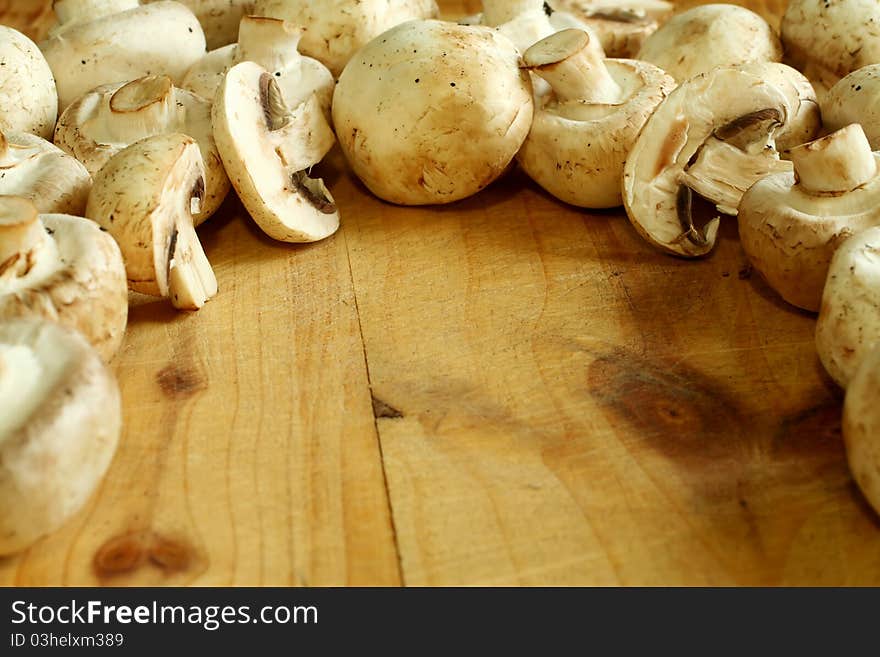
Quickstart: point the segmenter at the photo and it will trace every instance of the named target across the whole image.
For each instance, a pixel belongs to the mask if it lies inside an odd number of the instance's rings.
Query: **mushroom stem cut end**
[[[846,193],[869,182],[877,173],[877,164],[868,140],[860,124],[851,124],[829,135],[791,149],[788,153],[790,159],[793,163],[799,186],[809,193],[816,195],[838,195]]]
[[[598,104],[614,104],[620,101],[623,93],[621,88],[610,74],[603,60],[603,52],[592,45],[590,35],[583,30],[575,29],[566,29],[545,38],[531,46],[523,55],[525,66],[548,82],[552,88],[559,102],[582,100]]]

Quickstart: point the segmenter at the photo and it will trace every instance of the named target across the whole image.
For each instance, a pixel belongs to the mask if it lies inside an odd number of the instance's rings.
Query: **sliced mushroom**
[[[218,292],[216,279],[194,229],[193,215],[198,213],[205,186],[205,173],[198,145],[192,138],[180,133],[146,138],[119,152],[96,174],[86,214],[112,235],[121,247],[130,288],[145,294],[170,298],[176,308],[197,310]]]
[[[78,331],[88,339],[106,361],[111,360],[121,345],[127,321],[128,291],[122,255],[114,239],[93,222],[83,218],[60,214],[39,215],[33,203],[20,197],[0,196],[0,321],[17,317],[36,316],[55,321]]]
[[[188,69],[205,54],[205,37],[199,22],[189,9],[177,2],[163,1],[143,6],[129,0],[60,0],[55,4],[60,22],[41,47],[57,81],[59,105],[62,111],[80,96],[101,85],[133,80],[149,74],[168,75],[176,83],[180,82]]]
[[[339,226],[339,215],[334,200],[322,180],[309,177],[310,168],[319,162],[335,143],[335,138],[314,94],[295,108],[288,107],[274,76],[254,62],[243,62],[231,68],[218,90],[213,109],[213,121],[216,140],[227,171],[238,194],[249,213],[264,232],[274,239],[287,242],[311,242],[321,240],[335,233]]]
[[[880,150],[880,64],[873,64],[861,68],[849,74],[836,83],[823,98],[822,113],[826,128],[830,130],[836,130],[852,123],[860,123],[873,149]]]
[[[554,7],[570,14],[583,21],[598,36],[606,56],[613,58],[635,58],[647,37],[654,33],[673,13],[674,5],[663,0],[553,0]]]
[[[803,72],[816,86],[821,100],[825,92],[842,77],[866,65],[880,63],[880,40],[877,35],[877,27],[880,22],[880,3],[872,0],[790,0],[781,23],[781,34],[785,49],[786,61]]]
[[[81,216],[84,210],[92,183],[90,174],[81,163],[51,143],[37,136],[24,133],[0,133],[0,194],[24,197],[34,203],[41,214],[57,213]]]
[[[250,61],[260,65],[274,76],[287,104],[291,107],[297,107],[313,94],[317,94],[320,105],[329,121],[331,100],[335,86],[333,75],[325,66],[315,59],[301,55],[297,49],[305,30],[279,19],[247,16],[241,20],[238,43],[211,52],[191,68],[184,80],[182,86],[205,98],[213,99],[228,70],[238,63]]]
[[[815,139],[822,130],[822,117],[815,91],[807,78],[797,70],[783,63],[763,61],[744,64],[737,67],[741,70],[776,86],[785,96],[791,111],[788,121],[775,133],[774,138],[777,150],[785,157],[785,151]]]
[[[198,19],[204,31],[208,49],[214,50],[235,42],[237,38],[239,22],[243,16],[252,11],[254,0],[177,0],[191,9]],[[146,0],[145,4],[159,0]]]
[[[31,318],[0,322],[0,556],[22,551],[47,534],[58,529],[87,503],[108,469],[116,449],[121,429],[121,406],[118,385],[100,357],[80,335],[52,322]]]
[[[829,265],[836,249],[847,237],[870,226],[880,224],[880,155],[873,154],[860,126],[854,124],[833,134],[793,149],[789,153],[795,172],[772,175],[757,181],[743,197],[739,210],[739,229],[743,248],[755,268],[787,302],[810,311],[819,310]]]
[[[754,182],[768,173],[791,170],[791,163],[779,160],[773,141],[773,134],[786,124],[790,111],[784,94],[774,85],[734,68],[720,68],[688,80],[671,92],[647,121],[628,157],[624,168],[623,199],[630,220],[638,232],[652,244],[672,254],[690,257],[703,256],[713,249],[720,218],[715,217],[702,227],[698,226],[692,211],[693,193],[698,194],[716,206],[720,213],[735,215],[742,195]]]
[[[0,131],[31,133],[47,139],[51,138],[58,112],[58,99],[55,81],[49,65],[37,45],[23,34],[9,27],[0,25],[0,101],[2,108],[0,115]]]
[[[436,17],[439,11],[435,0],[323,0],[319,3],[312,0],[256,0],[253,15],[282,19],[306,29],[300,47],[301,53],[321,61],[337,78],[357,50],[382,33],[406,21]]]
[[[872,352],[868,352],[860,362],[855,375],[847,391],[844,407],[842,431],[849,465],[853,477],[867,500],[876,512],[880,514],[880,404],[880,348],[875,348]],[[880,316],[875,314],[873,318],[875,324],[880,320]]]
[[[622,202],[621,193],[624,162],[640,130],[656,107],[675,86],[674,80],[654,65],[633,60],[601,59],[588,45],[590,37],[586,32],[572,29],[556,33],[529,48],[524,55],[525,66],[546,80],[553,90],[536,112],[530,132],[516,158],[528,175],[549,192],[563,201],[583,207],[604,208],[619,206]]]
[[[730,4],[708,4],[695,7],[673,17],[647,39],[638,54],[637,58],[657,65],[680,82],[719,67],[726,67],[758,61],[779,61],[783,55],[780,41],[766,21],[757,14],[743,7]]]
[[[519,69],[520,55],[512,43],[496,31],[486,27],[458,25],[436,21],[412,21],[394,28],[364,47],[350,63],[338,82],[333,104],[333,119],[343,152],[357,175],[374,194],[387,201],[407,205],[449,203],[473,195],[501,176],[526,138],[534,112],[528,71]]]
[[[846,388],[870,353],[880,347],[880,212],[875,211],[875,226],[857,233],[841,244],[833,256],[823,294],[816,332],[817,351],[827,372],[840,386]]]
[[[131,82],[101,86],[81,97],[67,108],[59,120],[55,135],[55,143],[83,163],[93,176],[116,154],[128,146],[146,137],[164,134],[181,133],[191,136],[198,143],[206,169],[206,189],[201,211],[193,218],[197,226],[215,213],[229,192],[230,184],[213,138],[210,101],[188,91],[174,87],[168,76],[148,76]]]

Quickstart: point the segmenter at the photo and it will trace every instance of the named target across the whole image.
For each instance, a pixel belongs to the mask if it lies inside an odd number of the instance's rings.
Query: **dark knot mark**
[[[374,417],[377,419],[400,419],[404,417],[403,413],[389,404],[381,400],[374,396],[372,396],[372,405]]]
[[[112,538],[106,542],[97,550],[93,559],[94,571],[99,578],[107,578],[132,573],[148,564],[158,568],[167,574],[185,571],[192,562],[192,548],[187,544],[150,532],[133,532]]]
[[[166,396],[173,399],[186,399],[207,388],[207,383],[199,373],[190,367],[174,364],[170,364],[158,372],[156,376],[157,383]]]

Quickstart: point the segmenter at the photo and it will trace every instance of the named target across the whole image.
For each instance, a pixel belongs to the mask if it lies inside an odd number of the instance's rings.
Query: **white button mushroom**
[[[246,13],[252,10],[254,0],[177,0],[191,9],[198,19],[204,31],[208,48],[214,50],[235,42],[237,38],[239,22]],[[160,0],[146,0],[145,4]]]
[[[880,347],[880,226],[880,211],[874,207],[875,226],[856,233],[840,245],[831,262],[823,294],[816,332],[817,351],[827,372],[842,387],[847,388],[861,365],[873,350]]]
[[[628,157],[624,168],[623,199],[628,216],[638,232],[655,246],[676,255],[695,257],[707,254],[714,245],[720,218],[714,218],[703,227],[697,227],[692,211],[693,192],[714,204],[720,213],[735,215],[743,193],[758,179],[771,172],[791,170],[792,163],[780,160],[773,144],[773,133],[784,127],[791,112],[784,94],[776,86],[735,68],[720,68],[690,79],[672,91],[647,121]]]
[[[534,111],[528,72],[519,69],[519,53],[510,41],[491,28],[450,24],[437,21],[413,21],[394,28],[364,47],[351,61],[337,84],[333,105],[333,120],[342,149],[354,172],[376,196],[394,203],[412,205],[452,202],[474,194],[499,177],[517,153],[528,132]]]
[[[287,104],[291,107],[297,107],[315,93],[318,97],[318,101],[328,120],[335,83],[333,76],[325,66],[315,59],[301,55],[297,49],[304,30],[280,19],[246,16],[241,21],[238,43],[211,52],[191,68],[183,81],[182,86],[205,98],[213,99],[228,70],[238,63],[250,61],[260,65],[274,76]]]
[[[880,39],[877,34],[880,23],[880,3],[874,0],[790,0],[781,23],[781,34],[785,49],[786,60],[805,74],[816,86],[820,97],[842,77],[864,66],[880,62]]]
[[[583,21],[598,37],[604,51],[609,58],[635,58],[647,37],[654,33],[672,14],[675,6],[663,0],[554,0],[552,4],[555,8],[568,13]]]
[[[230,184],[214,141],[211,114],[211,102],[191,92],[174,87],[168,76],[148,76],[131,82],[102,86],[81,97],[67,108],[59,120],[55,134],[55,143],[83,163],[93,176],[117,153],[133,143],[150,136],[174,133],[184,133],[195,139],[199,146],[206,169],[206,185],[205,196],[200,211],[194,218],[197,226],[215,213],[229,192]]]
[[[135,291],[154,296],[169,297],[176,308],[197,310],[217,293],[217,281],[196,234],[192,217],[198,211],[204,191],[204,169],[198,145],[192,138],[181,134],[151,136],[119,152],[96,174],[85,214],[112,235],[119,244],[124,258],[129,285]]]
[[[112,359],[122,342],[127,321],[128,291],[122,255],[114,239],[93,222],[83,218],[60,214],[38,214],[36,207],[29,201],[20,197],[0,196],[0,319],[35,316],[58,322],[83,334],[106,361]]]
[[[118,386],[113,376],[97,354],[80,335],[46,320],[20,319],[0,323],[0,556],[22,551],[47,534],[58,529],[87,503],[108,469],[117,446],[121,428],[121,406]]]
[[[553,91],[536,111],[531,130],[516,158],[527,174],[553,195],[568,203],[589,208],[618,207],[622,202],[621,193],[624,162],[640,130],[656,107],[675,86],[673,79],[651,64],[630,60],[602,60],[588,45],[589,35],[583,31],[571,29],[556,33],[529,48],[524,55],[525,66],[548,81]]]
[[[302,53],[318,60],[328,67],[334,76],[339,76],[353,54],[372,39],[395,26],[410,20],[433,18],[439,14],[435,0],[323,0],[319,3],[312,0],[256,0],[253,15],[282,19],[306,29],[300,48]]]
[[[0,135],[0,194],[24,197],[32,201],[40,213],[60,213],[82,216],[92,183],[90,174],[81,163],[51,143],[35,135],[11,132]]]
[[[10,27],[0,26],[0,60],[3,64],[0,68],[0,131],[32,133],[46,139],[51,138],[58,112],[58,98],[55,81],[49,65],[37,45],[24,35]]]
[[[880,222],[880,155],[873,154],[860,126],[854,124],[833,134],[793,149],[789,153],[795,172],[768,176],[758,181],[744,194],[739,210],[739,229],[743,248],[754,266],[777,292],[789,303],[811,311],[819,310],[829,264],[836,249],[848,236]]]
[[[167,74],[175,83],[179,83],[188,69],[205,54],[205,37],[199,22],[189,9],[177,2],[167,1],[141,6],[128,0],[59,0],[56,6],[61,21],[41,48],[56,78],[60,107],[62,111],[80,96],[101,85],[127,81],[151,74]]]
[[[535,43],[563,29],[580,29],[591,34],[591,28],[583,21],[568,12],[556,11],[543,0],[482,0],[483,11],[479,18],[479,24],[494,28],[513,42],[522,54]],[[603,56],[600,41],[597,37],[590,46]]]
[[[309,177],[310,168],[322,159],[335,143],[335,138],[314,94],[296,107],[289,107],[273,75],[254,62],[243,62],[231,68],[217,92],[213,108],[213,121],[216,141],[231,181],[248,212],[264,232],[274,239],[287,242],[311,242],[321,240],[335,233],[339,226],[339,215],[334,201],[322,180]]]
[[[718,67],[731,66],[756,61],[779,61],[783,55],[780,41],[766,21],[755,13],[743,7],[730,4],[708,4],[695,7],[675,16],[647,38],[636,59],[648,61],[660,67],[680,82]]]
[[[880,404],[880,348],[875,348],[872,352],[868,352],[860,362],[857,372],[847,390],[844,407],[842,432],[846,448],[848,461],[853,477],[867,500],[876,512],[880,515]],[[871,321],[877,326],[880,321],[876,307]],[[873,268],[877,269],[877,259],[879,254],[875,252]]]
[[[826,129],[836,130],[852,123],[860,123],[873,149],[880,150],[880,64],[873,64],[861,68],[844,77],[833,86],[824,97],[822,103],[822,114]]]

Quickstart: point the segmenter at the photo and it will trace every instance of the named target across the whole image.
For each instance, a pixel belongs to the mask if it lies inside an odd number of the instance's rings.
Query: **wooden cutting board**
[[[86,509],[58,532],[17,557],[0,560],[0,583],[19,585],[279,585],[600,584],[605,585],[880,584],[880,525],[851,482],[840,434],[841,395],[823,374],[813,347],[814,317],[783,304],[747,266],[733,220],[726,220],[714,255],[696,263],[660,255],[640,240],[620,211],[591,213],[558,204],[517,171],[472,199],[444,208],[405,209],[378,202],[346,172],[337,152],[323,171],[341,207],[344,227],[332,239],[310,246],[288,246],[264,238],[234,199],[200,232],[222,290],[200,313],[175,313],[165,301],[142,301],[131,309],[129,334],[116,366],[124,397],[125,433],[108,477]],[[33,30],[39,3],[0,2],[0,13]],[[478,2],[447,2],[450,15],[478,9]],[[772,20],[783,4],[752,4]]]

